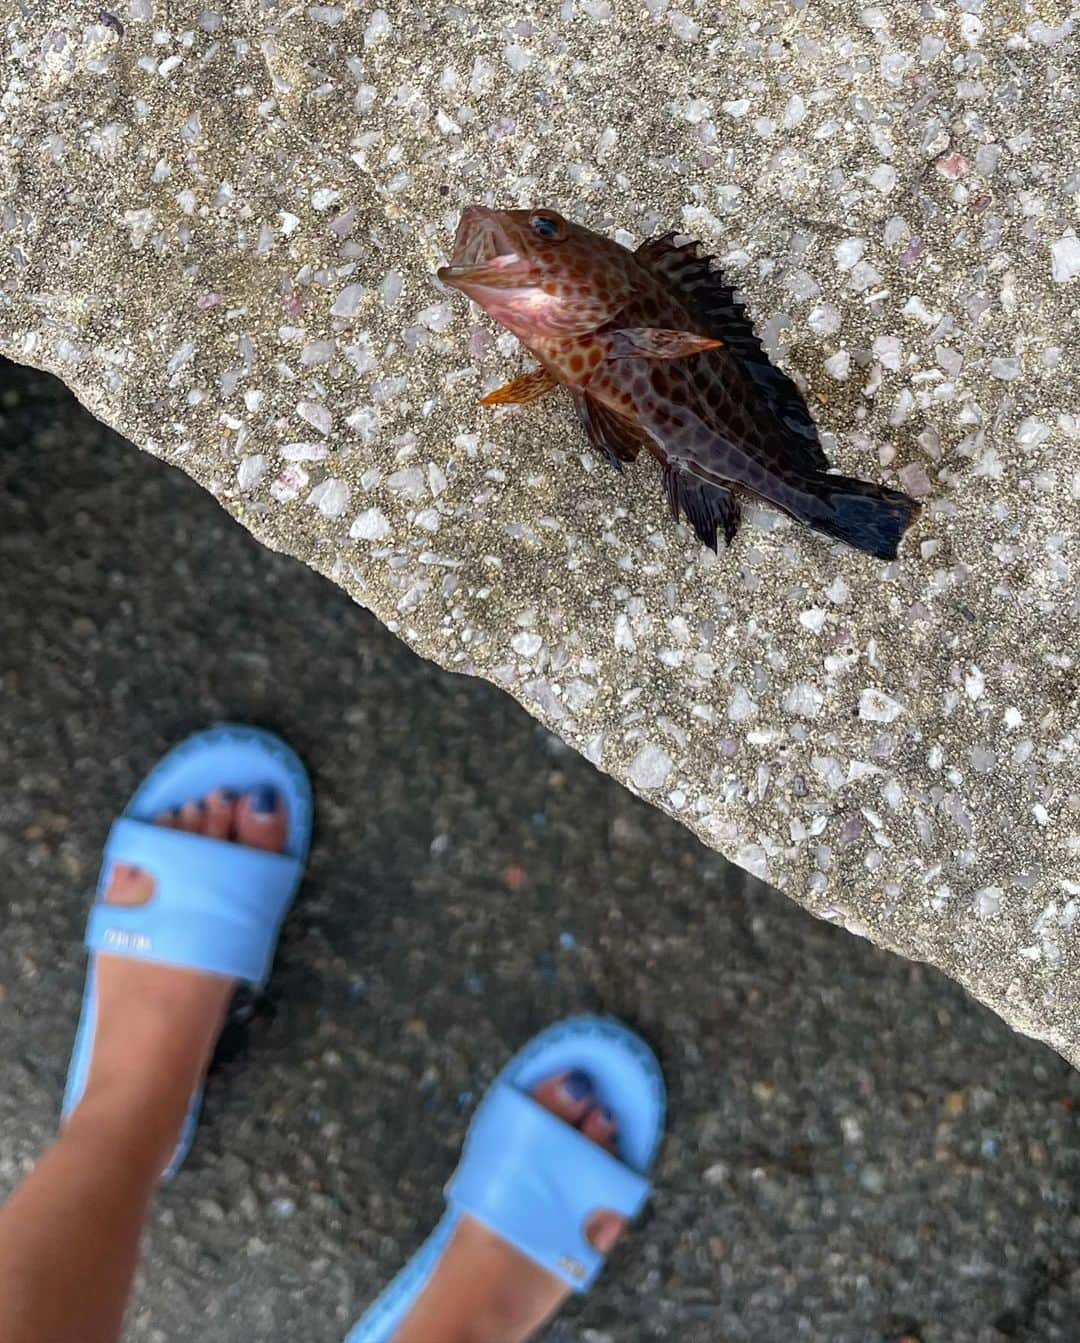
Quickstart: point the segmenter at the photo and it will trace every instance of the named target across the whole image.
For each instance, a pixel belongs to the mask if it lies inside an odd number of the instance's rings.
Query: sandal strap
[[[478,1109],[467,1136],[461,1162],[445,1190],[451,1209],[471,1214],[575,1291],[586,1291],[602,1267],[605,1259],[584,1236],[590,1214],[606,1208],[632,1219],[648,1197],[650,1182],[508,1081],[496,1082]]]
[[[91,909],[85,939],[89,949],[226,975],[259,985],[269,976],[279,929],[298,882],[302,863],[296,858],[122,817],[114,822],[106,842],[98,899]],[[155,893],[144,905],[132,906],[105,904],[101,898],[117,862],[137,865],[155,877]]]

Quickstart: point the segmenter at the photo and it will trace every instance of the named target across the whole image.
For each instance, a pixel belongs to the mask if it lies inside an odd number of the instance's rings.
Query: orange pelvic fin
[[[540,367],[486,394],[480,401],[480,405],[520,404],[532,401],[547,394],[557,386],[557,382],[544,368]]]

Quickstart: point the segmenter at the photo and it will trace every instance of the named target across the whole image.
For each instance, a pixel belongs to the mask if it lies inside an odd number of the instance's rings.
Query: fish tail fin
[[[866,481],[840,475],[817,473],[802,483],[798,504],[790,509],[795,517],[816,530],[881,559],[896,559],[899,542],[920,513],[920,503],[904,493]]]
[[[671,510],[676,522],[683,514],[704,545],[716,552],[718,547],[717,536],[718,525],[723,532],[726,544],[730,545],[739,528],[740,514],[738,501],[730,489],[710,483],[669,463],[664,466],[664,486]]]

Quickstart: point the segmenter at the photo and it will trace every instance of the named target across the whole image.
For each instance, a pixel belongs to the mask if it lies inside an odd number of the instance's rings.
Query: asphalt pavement
[[[651,1208],[588,1298],[572,1304],[547,1335],[553,1343],[791,1343],[1066,1343],[1080,1337],[1080,1080],[1050,1049],[1018,1036],[939,973],[901,960],[812,917],[736,869],[562,746],[500,691],[424,663],[324,578],[256,543],[190,480],[99,426],[52,378],[0,362],[0,1198],[9,1191],[53,1133],[85,971],[80,935],[108,823],[163,749],[192,729],[222,718],[252,721],[286,734],[309,764],[317,796],[317,829],[308,882],[286,929],[269,995],[224,1041],[195,1151],[155,1208],[128,1336],[139,1343],[331,1343],[434,1224],[472,1106],[497,1068],[534,1030],[572,1010],[613,1011],[648,1036],[666,1068],[672,1110]]]

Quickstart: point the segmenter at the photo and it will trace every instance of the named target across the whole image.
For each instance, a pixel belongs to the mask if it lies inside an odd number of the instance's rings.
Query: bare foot
[[[468,1214],[462,1218],[424,1290],[394,1336],[392,1343],[524,1343],[558,1310],[570,1293],[565,1285]],[[617,1155],[616,1118],[597,1104],[592,1079],[577,1069],[542,1082],[531,1094],[538,1102],[606,1149]],[[599,1210],[591,1216],[584,1231],[597,1250],[608,1253],[625,1228],[627,1220],[613,1211]]]
[[[236,981],[230,977],[97,952],[97,1018],[92,1059],[84,1096],[68,1121],[92,1115],[131,1116],[132,1140],[160,1149],[160,1165],[164,1167],[173,1150],[194,1089],[205,1071]],[[282,801],[272,788],[258,788],[240,796],[224,788],[154,818],[156,824],[271,851],[282,851],[286,840],[287,818]],[[103,900],[114,905],[140,905],[153,897],[155,874],[124,863],[114,867]]]

